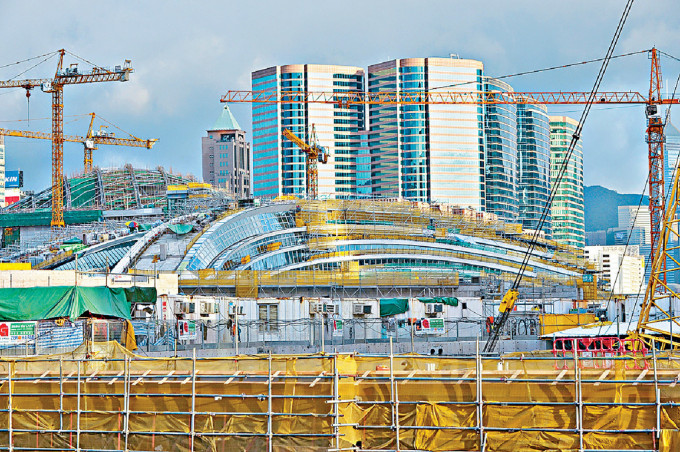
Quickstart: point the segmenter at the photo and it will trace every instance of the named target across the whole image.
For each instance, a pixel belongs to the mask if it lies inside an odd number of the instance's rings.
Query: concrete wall
[[[19,288],[80,285],[88,287],[99,286],[121,287],[121,288],[137,286],[142,287],[156,287],[158,294],[178,294],[178,276],[174,274],[159,274],[157,280],[152,276],[136,276],[125,274],[112,274],[106,275],[102,273],[95,274],[77,273],[73,271],[47,270],[12,270],[0,272],[0,288]]]

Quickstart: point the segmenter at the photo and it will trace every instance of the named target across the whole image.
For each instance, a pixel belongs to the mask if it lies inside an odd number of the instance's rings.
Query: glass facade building
[[[485,207],[484,184],[484,112],[481,105],[369,105],[369,149],[371,153],[373,192],[376,196],[399,197],[413,201],[450,203],[483,211]],[[466,92],[482,90],[483,65],[480,61],[452,58],[412,58],[392,60],[368,67],[368,92],[375,93],[383,91],[418,92],[440,89]]]
[[[274,197],[282,195],[292,195],[304,197],[307,191],[306,182],[305,154],[293,143],[283,137],[282,132],[285,127],[305,141],[310,142],[311,129],[313,125],[320,144],[328,149],[330,156],[327,164],[318,164],[319,197],[347,197],[356,192],[357,179],[355,172],[361,139],[360,133],[364,128],[364,109],[362,105],[340,106],[336,104],[295,103],[265,104],[254,103],[253,108],[253,189],[256,197]],[[359,67],[305,64],[278,66],[252,72],[252,91],[278,92],[299,92],[320,91],[331,92],[364,91],[364,71]]]
[[[552,218],[553,239],[560,243],[581,248],[585,246],[585,231],[583,185],[583,155],[582,142],[579,140],[574,148],[561,181],[557,187],[551,210]],[[565,116],[550,116],[550,142],[551,178],[552,184],[556,183],[557,177],[565,161],[572,137],[578,125],[578,121]]]
[[[519,209],[517,179],[518,175],[517,166],[518,157],[517,140],[517,106],[513,104],[490,104],[485,106],[485,124],[486,162],[485,166],[486,194],[486,211],[495,214],[501,219],[512,222],[517,221]],[[512,87],[507,83],[491,78],[485,78],[485,92],[513,92]]]
[[[517,155],[519,219],[525,230],[537,230],[541,216],[546,208],[550,194],[550,129],[547,109],[544,105],[524,104],[517,104]],[[551,216],[549,211],[541,231],[548,237],[551,237]]]

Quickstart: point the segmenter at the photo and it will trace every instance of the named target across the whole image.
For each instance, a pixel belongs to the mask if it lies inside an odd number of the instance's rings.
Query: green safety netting
[[[0,288],[0,320],[7,321],[24,321],[69,317],[73,321],[88,312],[93,315],[130,319],[130,303],[127,299],[125,290],[121,288],[58,286],[54,287],[16,288]]]
[[[440,303],[445,304],[451,306],[458,306],[458,298],[454,297],[435,297],[431,298],[418,298],[419,301],[425,303]]]
[[[146,303],[148,304],[156,302],[157,294],[156,288],[152,287],[131,287],[129,288],[125,288],[125,296],[127,301],[131,303]]]
[[[32,212],[16,212],[0,214],[0,227],[40,226],[48,226],[51,222],[51,209],[37,209]],[[76,211],[64,210],[64,220],[66,224],[80,224],[101,221],[102,217],[102,210],[92,210]]]
[[[393,315],[403,313],[408,311],[409,307],[408,303],[408,299],[404,298],[393,298],[391,299],[380,299],[380,315],[381,317]]]
[[[179,235],[182,235],[191,232],[193,228],[193,224],[172,224],[167,227],[171,230],[171,231]]]

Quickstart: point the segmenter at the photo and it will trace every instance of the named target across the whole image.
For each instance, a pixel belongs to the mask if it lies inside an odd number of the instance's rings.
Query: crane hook
[[[28,87],[25,87],[26,92],[25,94],[27,101],[27,120],[28,126],[30,129],[30,98],[31,94],[30,91],[31,87],[27,86]]]

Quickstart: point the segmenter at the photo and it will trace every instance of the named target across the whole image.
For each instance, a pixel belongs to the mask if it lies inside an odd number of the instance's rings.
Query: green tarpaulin
[[[445,304],[451,306],[458,306],[458,299],[455,297],[435,297],[431,298],[418,298],[418,300],[424,303],[440,303]]]
[[[81,239],[76,237],[73,237],[69,239],[63,241],[63,244],[82,244],[82,240]]]
[[[51,209],[36,209],[35,211],[29,212],[16,212],[0,214],[0,227],[40,226],[49,226],[51,223]],[[80,224],[101,221],[102,217],[102,210],[90,210],[76,211],[64,210],[64,217],[65,224]]]
[[[172,224],[167,227],[171,230],[171,231],[179,235],[183,235],[188,233],[192,231],[193,227],[193,225],[189,224]]]
[[[391,299],[380,299],[380,315],[381,317],[393,315],[402,313],[406,312],[409,308],[408,299],[404,298],[395,298]]]
[[[125,288],[125,296],[128,302],[133,303],[140,303],[151,304],[156,302],[157,297],[157,293],[156,288],[150,287],[133,287],[129,288]]]
[[[121,288],[57,286],[59,287],[14,288],[0,288],[0,320],[7,321],[23,321],[62,318],[66,317],[72,320],[77,319],[87,312],[93,315],[99,315],[126,319],[130,319],[131,304],[126,298],[125,290]]]
[[[150,224],[142,224],[139,226],[139,230],[142,231],[148,231],[152,229],[152,225]]]

